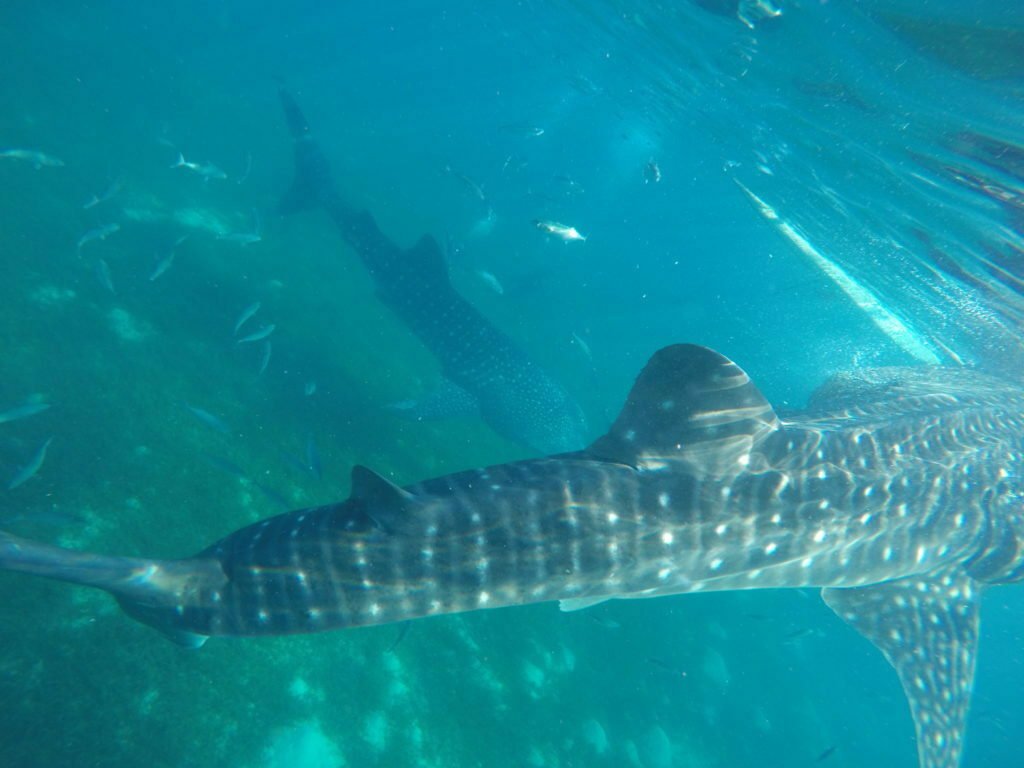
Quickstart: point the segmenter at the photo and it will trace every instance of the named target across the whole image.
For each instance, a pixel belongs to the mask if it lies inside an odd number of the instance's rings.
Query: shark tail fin
[[[334,191],[330,166],[319,145],[313,138],[308,123],[293,96],[286,89],[280,89],[279,94],[288,127],[294,142],[294,174],[292,185],[278,203],[278,212],[284,215],[296,213],[322,206],[330,200]]]
[[[975,581],[959,568],[859,588],[826,588],[821,595],[832,610],[878,648],[897,672],[909,703],[915,727],[921,768],[960,768],[978,646],[980,589]]]
[[[72,550],[28,540],[0,530],[0,570],[24,573],[65,582],[104,590],[115,596],[123,609],[133,618],[156,627],[180,644],[196,648],[201,642],[201,636],[167,627],[147,619],[147,612],[180,601],[182,592],[197,579],[223,580],[223,574],[214,560],[158,560],[102,555]]]
[[[147,585],[147,575],[160,568],[160,561],[126,557],[108,556],[76,551],[21,538],[0,530],[0,570],[25,573],[65,582],[102,589],[118,596],[141,597],[153,590]]]

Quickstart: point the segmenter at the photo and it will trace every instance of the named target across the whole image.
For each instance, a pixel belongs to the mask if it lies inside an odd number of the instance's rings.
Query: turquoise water
[[[375,294],[371,278],[322,213],[274,214],[292,173],[292,146],[276,94],[284,85],[300,102],[347,198],[370,210],[391,239],[408,245],[427,232],[445,244],[453,283],[579,402],[595,439],[615,416],[636,373],[655,349],[678,340],[710,345],[740,362],[778,409],[797,408],[830,373],[857,366],[972,363],[1019,378],[1023,363],[1024,12],[1003,4],[778,2],[782,16],[741,19],[730,2],[399,3],[377,10],[321,3],[21,4],[0,11],[3,64],[0,147],[40,151],[64,164],[37,168],[31,159],[0,158],[0,329],[4,354],[0,409],[36,401],[52,408],[0,426],[2,488],[52,438],[41,467],[27,482],[0,492],[0,526],[28,538],[110,553],[176,558],[272,513],[345,498],[351,465],[364,464],[400,483],[533,454],[479,420],[402,420],[389,405],[428,393],[441,379],[435,357]],[[915,763],[912,725],[896,678],[878,653],[831,614],[811,591],[725,594],[613,603],[570,615],[544,605],[417,621],[403,637],[394,625],[285,639],[215,640],[192,652],[125,618],[107,595],[3,573],[0,585],[0,760],[4,766],[639,766],[907,766]],[[1020,765],[1023,603],[1013,587],[988,594],[966,765]],[[261,302],[246,330],[276,325],[264,372],[264,343],[238,344],[232,330],[244,308]],[[535,218],[575,225],[587,241],[564,243],[537,231]],[[180,151],[190,162],[215,164],[226,179],[172,167]],[[119,230],[76,246],[87,233],[115,223]],[[213,425],[189,412],[187,404],[217,417]],[[259,227],[257,243],[231,241]]]

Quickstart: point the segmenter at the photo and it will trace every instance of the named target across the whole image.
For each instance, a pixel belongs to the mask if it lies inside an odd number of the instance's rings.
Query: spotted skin
[[[975,665],[979,626],[979,605],[976,595],[977,587],[962,569],[954,567],[930,574],[928,578],[912,577],[858,589],[824,589],[823,596],[830,608],[879,648],[897,672],[911,706],[921,766],[955,766],[960,764]]]
[[[545,454],[576,450],[585,444],[587,431],[583,411],[562,386],[509,337],[463,297],[451,284],[442,252],[433,237],[425,236],[411,248],[401,248],[384,235],[370,214],[347,203],[334,184],[328,164],[295,100],[283,90],[280,97],[295,146],[296,179],[280,206],[285,213],[319,207],[332,219],[339,233],[359,257],[373,279],[379,299],[392,310],[435,356],[446,380],[472,399],[463,410],[478,413],[499,435]]]
[[[446,475],[402,488],[364,468],[354,469],[352,494],[342,503],[283,514],[235,532],[188,560],[171,561],[110,558],[73,552],[0,535],[0,567],[109,589],[131,616],[185,641],[211,635],[277,635],[392,622],[439,614],[557,600],[570,610],[613,598],[635,598],[719,590],[821,586],[827,605],[883,651],[899,675],[915,716],[921,768],[955,768],[959,764],[978,638],[978,601],[982,586],[1024,579],[1021,460],[1024,450],[1024,390],[999,380],[964,371],[888,369],[829,384],[810,411],[780,419],[743,371],[724,357],[702,347],[679,345],[660,350],[644,368],[611,430],[585,450]]]

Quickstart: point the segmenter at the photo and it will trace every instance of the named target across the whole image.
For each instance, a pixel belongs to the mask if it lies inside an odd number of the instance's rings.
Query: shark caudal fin
[[[916,731],[920,768],[958,768],[961,759],[977,654],[980,588],[961,568],[951,568],[938,572],[864,587],[843,589],[825,588],[821,594],[828,606],[878,648],[897,672],[909,703]]]
[[[334,183],[329,163],[311,132],[308,122],[294,98],[287,90],[281,89],[279,93],[286,121],[293,139],[295,173],[291,187],[278,203],[279,214],[290,214],[321,207],[333,217],[349,245],[354,248],[377,282],[379,292],[385,294],[396,293],[404,297],[411,292],[437,290],[439,286],[449,286],[447,266],[443,253],[434,238],[425,236],[409,249],[401,249],[383,235],[369,212],[354,209],[344,202]]]
[[[296,101],[288,91],[280,89],[279,94],[288,127],[294,142],[294,158],[295,172],[292,185],[279,202],[277,211],[281,214],[291,214],[315,208],[323,205],[334,195],[334,186],[329,164],[318,143],[314,140],[307,121]]]
[[[655,469],[675,460],[699,461],[708,471],[726,471],[749,462],[753,446],[781,426],[771,406],[743,370],[727,358],[707,348],[694,345],[679,344],[663,348],[654,354],[638,377],[620,414],[607,433],[588,448],[587,452],[596,457],[641,468]]]
[[[166,561],[103,555],[76,551],[31,541],[0,531],[0,570],[24,573],[104,590],[115,596],[121,606],[129,615],[162,631],[177,643],[192,647],[200,646],[205,637],[163,626],[147,618],[147,611],[177,604],[184,592],[200,580],[213,584],[225,580],[218,564],[212,560],[182,560]]]
[[[20,538],[0,530],[0,570],[4,570],[31,574],[56,580],[103,589],[116,594],[126,594],[133,591],[133,586],[147,571],[155,566],[154,561],[131,558],[102,556],[65,549]]]

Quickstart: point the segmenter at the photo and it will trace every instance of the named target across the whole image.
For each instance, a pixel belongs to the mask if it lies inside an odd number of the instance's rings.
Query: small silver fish
[[[504,295],[504,288],[496,276],[488,271],[482,270],[477,270],[476,275],[490,288],[500,295]]]
[[[250,343],[264,340],[272,334],[276,328],[275,324],[271,323],[248,335],[237,340],[236,344]]]
[[[0,158],[7,158],[19,160],[30,163],[37,169],[44,167],[63,167],[65,164],[62,160],[39,151],[24,149],[8,149],[6,150],[0,150]]]
[[[0,413],[0,424],[14,421],[30,417],[38,414],[50,408],[51,404],[42,402],[27,402],[21,405],[13,407]]]
[[[588,360],[592,360],[593,358],[591,350],[589,346],[579,334],[575,332],[573,332],[571,341],[581,350]]]
[[[213,429],[224,434],[228,434],[231,430],[223,420],[206,410],[185,403],[185,408],[191,412],[196,418],[204,424]]]
[[[586,238],[575,227],[548,220],[534,220],[534,225],[540,230],[545,233],[559,238],[566,242],[575,241],[585,242]]]
[[[257,300],[243,310],[234,327],[233,335],[237,336],[242,326],[258,312],[261,307],[261,302]]]
[[[239,232],[237,233],[227,233],[217,235],[217,239],[222,241],[229,242],[244,246],[250,244],[262,241],[261,233],[255,232]]]
[[[88,231],[80,237],[76,244],[76,248],[80,252],[83,246],[95,240],[104,240],[109,236],[118,232],[121,228],[118,223],[110,223]]]
[[[161,253],[158,252],[156,261],[153,269],[148,278],[150,282],[157,280],[169,270],[173,264],[175,256],[175,249],[190,238],[190,234],[187,233],[178,237],[168,251]]]
[[[109,266],[106,261],[102,259],[97,259],[95,266],[97,279],[101,286],[113,295],[116,293]]]
[[[525,158],[515,154],[510,154],[505,160],[502,167],[502,173],[505,174],[506,172],[517,173],[526,168],[528,164],[528,160]]]
[[[483,190],[482,186],[464,174],[456,171],[449,165],[445,165],[444,172],[457,180],[462,184],[478,199],[482,202],[487,203],[487,198]]]
[[[661,171],[659,166],[653,159],[645,165],[643,175],[645,184],[656,183],[660,182],[662,177]]]
[[[111,199],[121,190],[123,183],[122,178],[117,178],[100,194],[93,194],[87,202],[81,207],[86,211],[98,205]]]
[[[568,175],[562,174],[558,174],[552,177],[556,181],[563,187],[566,195],[582,194],[584,193],[584,189],[580,183]]]
[[[218,240],[235,243],[242,246],[262,241],[261,231],[262,227],[261,220],[258,210],[254,208],[252,212],[253,225],[251,231],[245,232],[238,232],[222,233],[217,235]]]
[[[191,237],[189,233],[185,231],[166,252],[157,252],[157,259],[153,266],[153,270],[150,274],[150,282],[161,279],[163,275],[174,263],[174,255],[175,249]]]
[[[170,269],[173,264],[175,253],[171,250],[158,256],[153,269],[148,278],[150,282],[155,281],[165,274]]]
[[[40,446],[26,464],[16,473],[7,486],[7,490],[13,490],[20,486],[36,475],[45,460],[48,448],[54,439],[50,437]]]
[[[224,180],[228,178],[226,173],[214,164],[207,162],[190,162],[185,159],[182,153],[179,152],[177,161],[170,168],[185,168],[195,173],[207,181],[211,179]]]
[[[310,380],[305,383],[304,388],[304,396],[309,397],[316,393],[317,389],[317,382],[314,380]]]
[[[261,376],[265,373],[272,355],[272,344],[269,339],[264,341],[259,369],[258,368],[257,376]]]
[[[518,122],[499,126],[498,130],[503,133],[507,133],[520,138],[536,138],[545,135],[545,129],[542,127],[541,127]]]

